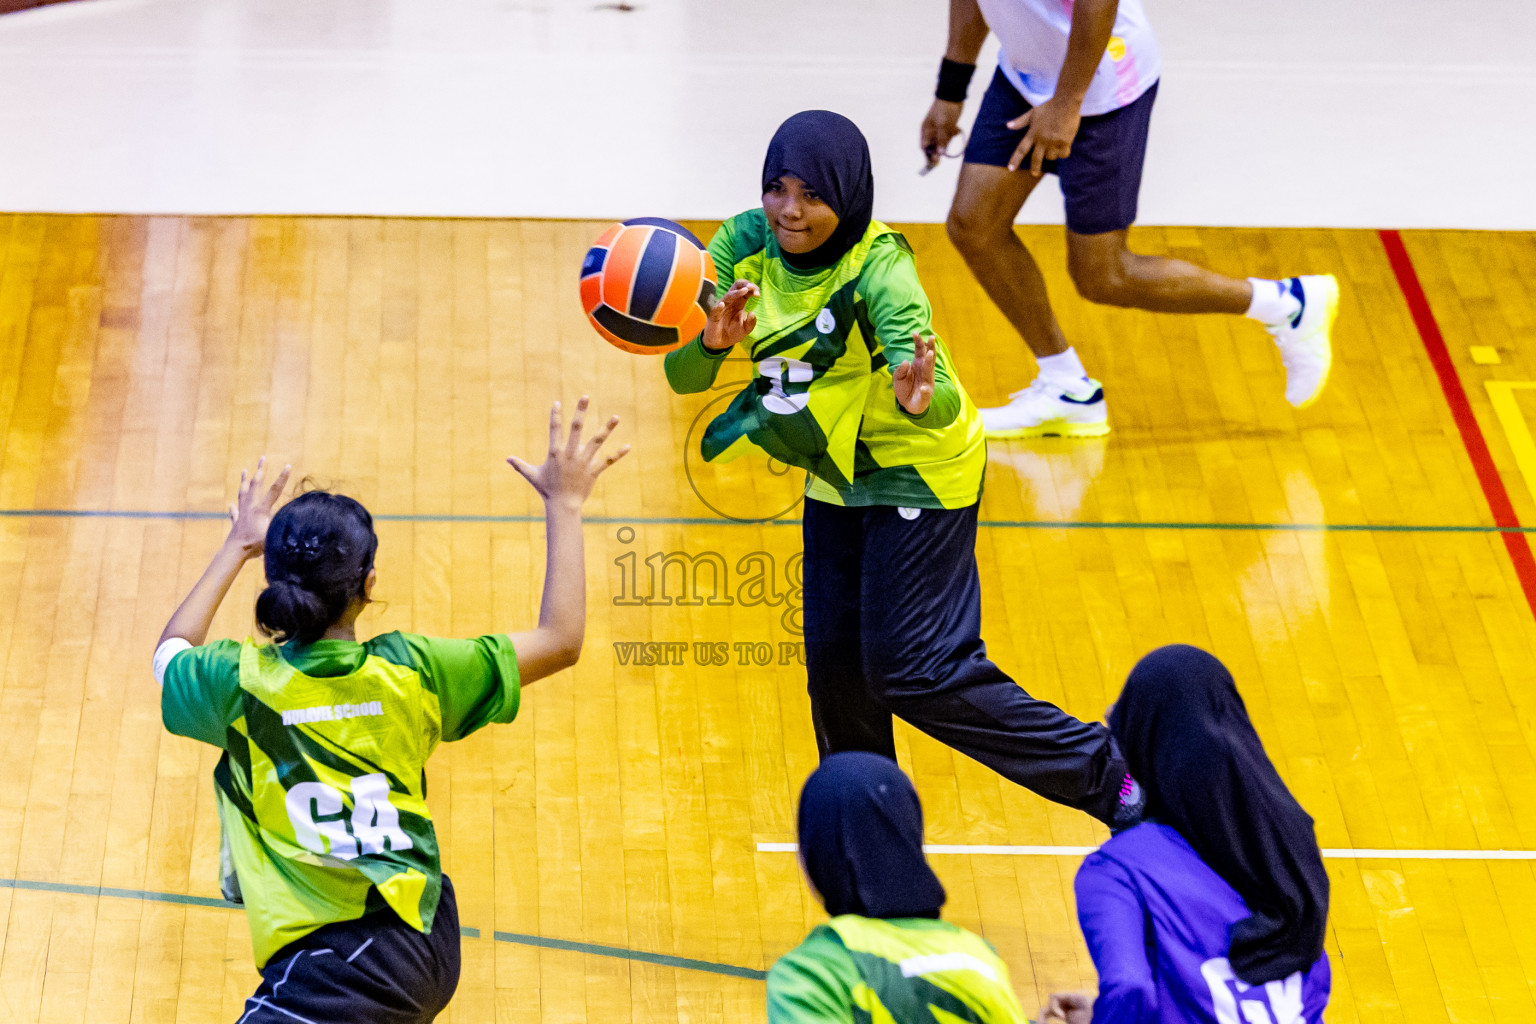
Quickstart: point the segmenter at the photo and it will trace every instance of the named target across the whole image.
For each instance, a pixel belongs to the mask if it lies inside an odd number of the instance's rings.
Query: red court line
[[[1378,232],[1400,288],[1440,384],[1497,526],[1508,529],[1520,526],[1503,481],[1494,463],[1410,257],[1398,231],[1383,229]],[[1536,615],[1536,562],[1525,534],[1520,532],[1503,532],[1502,536],[1530,608]]]

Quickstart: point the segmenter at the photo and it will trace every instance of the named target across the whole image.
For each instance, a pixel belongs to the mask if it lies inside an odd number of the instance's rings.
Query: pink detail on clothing
[[[1127,105],[1138,97],[1137,88],[1139,80],[1135,55],[1127,46],[1125,59],[1118,62],[1112,61],[1117,81],[1116,100],[1121,106]]]

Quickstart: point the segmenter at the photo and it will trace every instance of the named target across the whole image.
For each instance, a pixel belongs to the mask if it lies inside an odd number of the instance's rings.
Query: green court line
[[[1536,533],[1536,526],[1501,527],[1494,525],[1430,524],[1297,523],[1254,523],[1182,521],[1114,521],[979,520],[978,527],[996,529],[1147,530],[1265,532],[1452,533],[1471,534]],[[195,511],[33,509],[0,509],[0,518],[57,518],[183,521],[224,520],[226,513]],[[585,516],[587,525],[623,526],[690,525],[715,526],[800,526],[800,518],[745,520],[708,517]],[[383,513],[372,517],[379,522],[472,524],[543,523],[543,515],[405,514]]]
[[[230,903],[220,898],[202,897],[181,894],[53,882],[0,878],[0,888],[103,897],[110,897],[193,906],[241,910],[239,905]]]
[[[548,938],[520,933],[494,931],[494,941],[615,958],[663,966],[759,980],[766,978],[766,971],[732,965],[592,943]],[[143,890],[19,879],[0,878],[0,888],[74,895],[116,898],[240,911],[242,906],[217,898]],[[479,938],[482,933],[478,928],[460,927],[462,937]]]
[[[613,957],[663,966],[701,971],[762,981],[768,975],[765,971],[731,965],[590,943],[546,938],[518,933],[495,931],[494,940],[552,949]]]

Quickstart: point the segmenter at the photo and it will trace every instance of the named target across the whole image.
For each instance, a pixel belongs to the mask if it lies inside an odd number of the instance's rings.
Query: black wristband
[[[949,102],[963,103],[966,97],[968,87],[975,70],[975,65],[956,62],[946,57],[941,62],[935,95],[937,99]]]

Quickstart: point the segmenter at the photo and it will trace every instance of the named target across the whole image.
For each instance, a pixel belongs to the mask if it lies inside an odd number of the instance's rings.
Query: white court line
[[[1531,850],[1405,849],[1369,849],[1325,848],[1321,852],[1325,858],[1344,859],[1496,860],[1536,861],[1536,851]],[[963,845],[929,844],[923,850],[930,854],[952,854],[1018,856],[1052,856],[1065,857],[1084,856],[1096,850],[1096,846]],[[760,843],[756,845],[759,853],[797,852],[798,846],[794,843]]]

